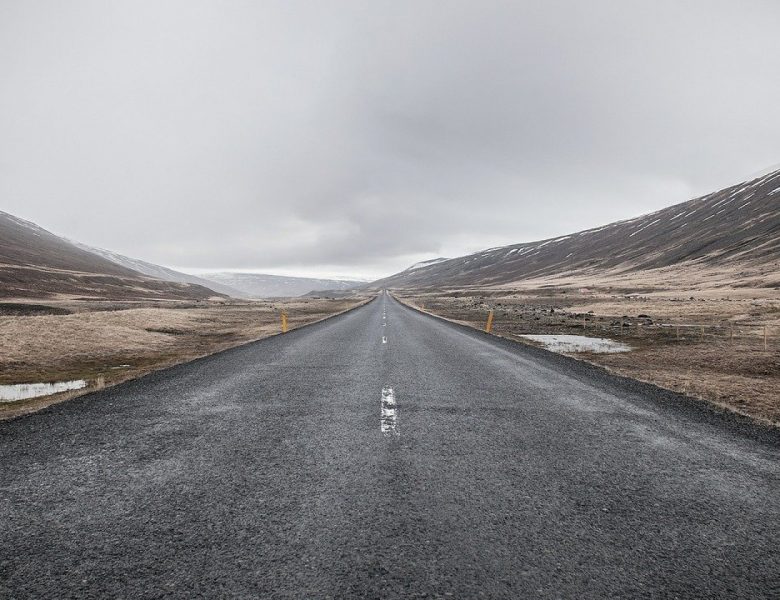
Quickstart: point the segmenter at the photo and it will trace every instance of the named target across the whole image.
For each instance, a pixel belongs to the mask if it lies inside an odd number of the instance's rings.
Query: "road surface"
[[[780,468],[778,435],[642,384],[612,377],[598,369],[533,348],[526,348],[413,311],[384,294],[366,306],[327,321],[92,394],[0,426],[0,598],[246,597],[313,598],[491,597],[498,598],[777,597],[780,592]]]

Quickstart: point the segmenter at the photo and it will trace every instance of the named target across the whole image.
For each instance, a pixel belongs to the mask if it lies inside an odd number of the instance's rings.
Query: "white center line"
[[[381,408],[380,429],[383,434],[399,436],[399,432],[397,426],[397,408],[393,389],[389,387],[383,387],[381,395]]]

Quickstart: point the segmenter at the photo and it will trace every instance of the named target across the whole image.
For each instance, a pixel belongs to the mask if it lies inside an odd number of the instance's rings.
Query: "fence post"
[[[705,326],[703,325],[701,325],[701,339],[703,342],[704,338],[704,332]]]
[[[764,325],[764,351],[768,351],[768,330],[767,325]]]
[[[485,331],[486,333],[490,333],[492,329],[494,315],[494,311],[491,309],[488,314],[487,322],[485,327]]]

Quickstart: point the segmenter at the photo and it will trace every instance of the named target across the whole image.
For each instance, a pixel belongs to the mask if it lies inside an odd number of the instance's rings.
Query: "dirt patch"
[[[22,316],[45,315],[60,315],[71,314],[70,310],[60,307],[46,305],[6,302],[0,302],[0,316]]]

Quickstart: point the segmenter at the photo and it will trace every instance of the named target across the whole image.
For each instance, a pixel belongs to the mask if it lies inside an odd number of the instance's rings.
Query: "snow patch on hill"
[[[441,257],[437,258],[419,262],[414,264],[406,269],[406,271],[412,271],[431,266],[451,259]]]

